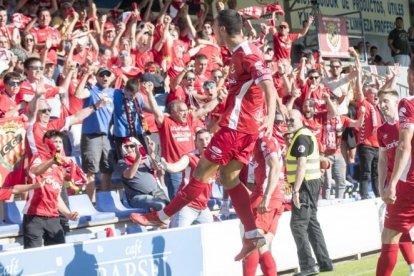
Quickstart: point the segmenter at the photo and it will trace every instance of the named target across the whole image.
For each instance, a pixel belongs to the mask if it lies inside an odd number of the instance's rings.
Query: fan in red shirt
[[[280,59],[286,59],[290,60],[291,50],[292,45],[294,41],[303,36],[307,33],[314,19],[313,16],[309,16],[306,24],[300,33],[289,33],[289,26],[287,22],[281,22],[276,33],[273,34],[273,40],[274,58],[276,62]]]
[[[357,78],[357,85],[355,93],[357,105],[357,117],[360,113],[361,107],[364,106],[365,112],[364,120],[361,128],[357,129],[357,152],[360,162],[360,194],[362,199],[368,199],[368,186],[371,181],[371,186],[374,193],[375,197],[379,197],[378,186],[378,172],[377,168],[378,160],[378,149],[379,145],[378,142],[377,129],[382,123],[381,115],[377,107],[378,101],[378,90],[374,87],[370,87],[370,86],[362,88],[361,79],[361,66],[356,66],[358,71]]]
[[[196,120],[200,118],[215,108],[215,106],[224,98],[225,90],[219,96],[208,103],[190,113],[186,104],[179,100],[173,101],[168,107],[170,114],[164,114],[158,106],[153,95],[153,82],[147,82],[143,85],[148,85],[150,86],[146,91],[148,98],[149,106],[155,116],[155,121],[158,127],[161,147],[161,156],[165,158],[167,162],[176,162],[184,155],[194,150],[194,142],[195,124]],[[174,197],[177,192],[178,188],[181,183],[181,173],[165,173],[165,183],[168,189],[170,199]]]
[[[69,219],[76,220],[80,217],[77,212],[71,212],[63,201],[60,195],[64,178],[65,171],[62,166],[66,159],[61,153],[63,150],[63,135],[60,131],[52,130],[45,133],[43,141],[47,146],[48,151],[45,155],[41,154],[34,156],[30,163],[29,173],[32,178],[34,183],[41,183],[42,187],[29,192],[29,197],[23,211],[23,228],[24,248],[31,248],[64,243],[65,239],[64,232],[59,217],[59,212]]]
[[[38,49],[45,47],[47,40],[51,41],[53,51],[60,47],[61,43],[61,35],[59,31],[53,27],[49,26],[51,22],[51,17],[49,9],[42,8],[37,13],[37,18],[38,26],[31,28],[34,24],[28,24],[27,28],[36,38],[36,44]]]
[[[219,44],[226,43],[233,53],[230,64],[229,83],[229,93],[225,110],[220,123],[221,129],[214,136],[199,162],[189,183],[171,202],[166,208],[158,212],[152,212],[146,215],[136,214],[131,215],[132,221],[144,225],[164,225],[166,220],[194,199],[208,187],[208,180],[222,165],[221,172],[222,184],[226,188],[235,209],[246,231],[241,252],[235,257],[236,261],[242,260],[257,248],[265,245],[265,239],[262,232],[256,226],[251,207],[245,204],[250,198],[245,186],[239,182],[239,174],[243,164],[247,163],[260,129],[265,131],[266,136],[271,136],[277,102],[282,107],[280,100],[275,93],[271,75],[265,67],[263,56],[259,49],[244,39],[242,28],[243,24],[241,15],[235,10],[228,9],[220,11],[216,18],[214,26]],[[217,104],[220,99],[220,95],[215,100],[211,101]],[[266,117],[264,107],[266,105],[268,114]]]
[[[12,25],[7,25],[8,20],[7,9],[4,5],[0,5],[0,35],[5,37],[9,40],[9,45],[15,45],[17,41],[18,43],[20,40],[20,35],[19,30]]]
[[[403,256],[410,268],[410,274],[414,273],[414,257],[411,239],[409,232],[413,224],[413,186],[411,183],[405,182],[401,180],[397,183],[395,193],[396,199],[393,204],[387,204],[386,213],[382,235],[382,243],[381,254],[378,260],[376,275],[391,275],[397,260],[398,248],[400,248]],[[400,126],[398,118],[398,107],[399,95],[397,91],[393,90],[381,90],[378,95],[379,97],[379,105],[386,122],[379,127],[377,132],[379,144],[378,181],[380,185],[379,192],[384,201],[388,201],[386,190],[390,188],[389,186],[392,173],[393,173],[396,154],[399,144],[399,138]],[[400,109],[401,115],[405,115],[409,113],[403,110],[404,102]]]
[[[211,195],[212,185],[214,182],[214,175],[210,180],[208,188],[203,191],[198,197],[194,199],[186,206],[173,216],[169,227],[181,227],[188,226],[194,223],[209,223],[214,221],[213,216],[208,207],[208,201]],[[168,163],[163,160],[161,161],[166,170],[170,172],[182,171],[183,176],[179,191],[183,189],[188,184],[193,173],[202,155],[210,142],[212,135],[205,129],[200,129],[195,136],[195,140],[196,150],[184,156],[176,163]]]

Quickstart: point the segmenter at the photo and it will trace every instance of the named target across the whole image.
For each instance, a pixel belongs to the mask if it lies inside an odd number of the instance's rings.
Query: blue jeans
[[[174,198],[182,181],[182,172],[172,173],[165,172],[164,180],[168,190],[168,195],[171,201]]]
[[[177,227],[191,226],[194,223],[202,224],[203,223],[209,223],[214,221],[212,214],[208,208],[201,210],[186,206],[179,211],[179,212],[175,214],[171,220],[170,224],[170,228]]]
[[[141,208],[152,209],[156,211],[159,211],[163,209],[166,205],[166,203],[162,200],[154,197],[150,195],[136,195],[128,201],[129,205],[134,208]]]
[[[408,67],[410,63],[410,57],[407,53],[406,55],[400,54],[402,55],[395,55],[393,58],[395,63],[399,63],[400,65],[400,66],[404,67]]]
[[[344,198],[344,194],[346,187],[346,162],[342,154],[343,153],[339,153],[334,155],[325,155],[325,157],[329,159],[331,163],[331,168],[326,170],[322,192],[323,198],[327,199],[330,194],[331,190],[331,180],[334,179],[335,181],[335,197],[340,199]]]

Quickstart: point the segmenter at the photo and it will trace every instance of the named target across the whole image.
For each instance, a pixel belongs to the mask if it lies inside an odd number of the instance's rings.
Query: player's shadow
[[[9,272],[7,267],[5,267],[0,261],[0,275],[3,276],[19,276],[23,275],[23,270],[22,270],[18,272],[12,272],[14,273]]]
[[[83,250],[83,243],[79,243],[74,245],[75,251],[74,257],[72,261],[68,264],[65,270],[65,276],[82,275],[97,275],[97,270],[96,272],[97,265],[97,261],[95,256],[91,254],[90,254]]]
[[[165,255],[165,239],[161,236],[157,236],[153,238],[152,242],[153,248],[152,252],[154,265],[157,267],[157,276],[172,276],[172,272],[170,266],[166,260],[168,256]]]

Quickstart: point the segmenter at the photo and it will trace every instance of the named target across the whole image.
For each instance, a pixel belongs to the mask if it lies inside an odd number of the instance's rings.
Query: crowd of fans
[[[196,150],[201,154],[206,146],[205,133],[213,135],[219,128],[220,115],[226,103],[228,75],[234,69],[228,66],[231,50],[217,43],[211,9],[226,9],[225,4],[219,1],[210,6],[201,1],[195,5],[198,15],[190,17],[188,4],[179,0],[165,0],[158,13],[152,11],[153,0],[144,1],[126,10],[114,10],[101,14],[93,1],[63,0],[20,0],[16,5],[0,6],[0,69],[2,76],[0,100],[0,118],[22,117],[27,123],[25,164],[3,183],[3,187],[37,181],[35,176],[29,177],[30,167],[39,165],[38,155],[52,158],[53,166],[69,163],[68,155],[77,158],[82,170],[74,165],[68,165],[76,186],[83,186],[93,202],[95,201],[95,180],[99,172],[101,190],[110,190],[112,172],[118,167],[130,206],[162,209],[188,179],[185,172],[188,161],[182,166],[182,157]],[[292,46],[295,41],[306,35],[313,22],[312,15],[299,33],[290,32],[289,23],[277,21],[277,10],[268,24],[263,23],[257,31],[245,15],[245,37],[262,49],[268,70],[272,73],[275,90],[288,109],[297,109],[302,112],[304,125],[316,135],[321,153],[330,160],[331,166],[326,170],[322,198],[343,198],[359,189],[360,198],[368,198],[370,182],[375,196],[379,196],[377,186],[378,141],[376,131],[382,120],[377,97],[378,90],[392,88],[395,84],[400,69],[396,66],[386,78],[363,75],[358,52],[352,48],[348,51],[352,60],[346,67],[340,59],[324,60],[316,51],[304,50],[298,66],[293,67],[290,59]],[[49,130],[66,131],[65,151],[56,152],[55,146],[45,142],[44,135]],[[273,134],[283,146],[292,134],[287,132],[285,118],[278,112],[274,125]],[[376,58],[376,48],[371,47],[371,57]],[[201,210],[208,207],[202,204],[192,204]],[[254,178],[247,176],[245,182],[254,182]],[[289,196],[289,187],[285,187],[285,198]],[[166,185],[168,194],[159,188]],[[234,0],[227,3],[234,8]],[[72,194],[83,189],[73,189]]]

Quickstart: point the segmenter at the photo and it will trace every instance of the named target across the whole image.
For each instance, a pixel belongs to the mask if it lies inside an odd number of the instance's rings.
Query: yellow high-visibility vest
[[[297,138],[301,135],[305,135],[310,137],[313,144],[313,151],[310,155],[306,157],[306,170],[304,179],[308,181],[321,178],[320,163],[320,158],[319,154],[318,143],[313,133],[306,127],[303,127],[295,133],[291,143],[289,146],[287,153],[287,162],[286,166],[287,174],[287,181],[292,184],[295,182],[297,167],[297,162],[296,157],[292,156],[291,153],[292,148]]]

